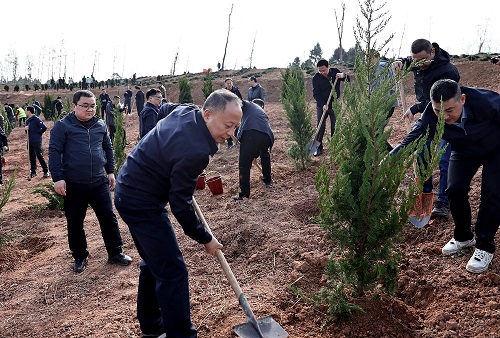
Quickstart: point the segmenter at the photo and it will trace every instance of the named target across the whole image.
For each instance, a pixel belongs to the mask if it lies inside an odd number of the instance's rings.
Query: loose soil
[[[422,230],[407,224],[402,233],[404,240],[399,246],[403,254],[396,295],[392,297],[369,294],[354,301],[364,309],[343,323],[326,323],[325,309],[313,307],[291,290],[292,285],[307,294],[316,291],[325,285],[324,268],[327,258],[334,248],[313,218],[318,212],[314,180],[317,169],[326,156],[314,158],[311,169],[298,172],[287,157],[290,133],[279,99],[280,69],[263,72],[259,80],[267,92],[266,109],[276,137],[272,153],[273,189],[266,189],[256,168],[251,173],[251,198],[238,203],[230,198],[238,192],[237,147],[229,150],[223,144],[206,169],[208,177],[222,175],[224,193],[213,197],[208,188],[195,191],[195,196],[211,228],[224,246],[224,253],[257,318],[271,315],[294,338],[323,337],[500,337],[500,259],[495,257],[489,271],[478,276],[464,270],[472,249],[451,257],[443,257],[439,249],[454,235],[452,218],[433,219]],[[24,129],[16,128],[9,136],[11,151],[6,154],[7,163],[3,170],[4,182],[14,174],[17,183],[0,215],[0,236],[7,239],[0,250],[0,337],[141,337],[136,314],[136,299],[140,259],[126,225],[120,220],[125,252],[135,260],[129,267],[109,265],[95,215],[90,208],[85,221],[90,257],[87,269],[78,275],[71,271],[72,259],[67,245],[65,216],[61,211],[40,211],[39,206],[46,204],[46,198],[32,192],[35,187],[50,181],[39,176],[30,181],[26,180],[29,170]],[[178,238],[189,270],[192,318],[201,338],[234,337],[233,326],[247,321],[216,259],[206,254],[201,246],[184,235],[174,219]],[[500,68],[487,62],[456,60],[462,84],[500,91]],[[125,118],[129,152],[137,143],[138,127],[137,112]],[[231,75],[245,97],[249,73],[226,72],[215,79],[215,87],[222,86],[224,77]],[[389,123],[393,128],[391,143],[396,144],[405,134],[399,107]],[[0,102],[22,104],[33,97],[33,92],[8,93],[1,91]],[[481,178],[477,174],[471,187],[470,195],[475,221],[479,202]],[[203,104],[201,73],[192,83],[195,104]],[[411,78],[406,83],[407,103],[414,102]],[[178,97],[177,85],[172,81],[167,87],[170,98]],[[307,75],[308,96],[312,107],[311,77]],[[110,95],[125,91],[123,86],[108,89]],[[44,133],[43,144],[47,148],[50,133]],[[72,97],[67,90],[53,94]],[[43,93],[37,92],[35,97],[43,103]],[[438,171],[433,175],[437,187]],[[49,129],[54,124],[46,120]]]

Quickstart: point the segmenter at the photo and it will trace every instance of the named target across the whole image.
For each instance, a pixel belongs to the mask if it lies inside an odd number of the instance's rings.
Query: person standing
[[[452,148],[448,175],[448,185],[447,189],[451,212],[455,225],[453,237],[442,249],[442,254],[446,256],[454,255],[464,248],[476,246],[474,253],[466,265],[466,270],[473,273],[481,273],[487,270],[493,258],[495,247],[494,238],[500,224],[500,177],[499,173],[500,163],[500,94],[488,90],[469,87],[460,87],[456,81],[449,79],[435,81],[430,90],[431,103],[424,109],[423,113],[410,132],[400,144],[391,151],[391,155],[427,133],[429,139],[434,136],[439,116],[443,110],[445,122],[443,139],[449,142]],[[482,165],[481,186],[481,195],[475,227],[476,239],[471,229],[472,215],[469,194],[471,181]]]
[[[188,272],[171,222],[166,207],[168,202],[171,211],[183,229],[185,234],[205,247],[208,253],[214,255],[215,251],[223,247],[218,240],[206,229],[194,210],[192,197],[197,183],[198,177],[208,165],[210,156],[214,156],[218,149],[217,143],[223,143],[233,133],[241,118],[241,100],[234,94],[224,89],[219,89],[210,94],[201,109],[193,104],[181,104],[166,118],[161,120],[155,129],[146,135],[130,153],[119,173],[115,193],[115,206],[122,219],[127,223],[141,258],[137,303],[137,316],[143,336],[161,336],[183,338],[197,338],[197,332],[190,319]]]
[[[43,121],[35,114],[35,108],[32,106],[28,106],[26,109],[26,113],[27,117],[25,129],[28,135],[30,168],[30,178],[34,178],[37,174],[36,169],[36,160],[38,159],[39,163],[42,168],[44,174],[43,175],[44,179],[49,177],[49,172],[47,164],[43,156],[42,143],[42,135],[46,132],[47,128]]]
[[[260,99],[265,102],[265,93],[264,89],[258,82],[256,77],[254,76],[250,76],[248,81],[250,86],[248,90],[248,92],[247,97],[248,101],[252,101],[255,99]]]
[[[104,87],[101,91],[101,95],[100,93],[99,98],[101,105],[101,118],[104,119],[106,118],[105,115],[107,105],[113,101],[111,99],[105,88]]]
[[[226,89],[232,92],[240,98],[240,100],[243,100],[242,96],[237,86],[234,86],[233,80],[230,78],[226,78],[224,81],[225,89]],[[234,146],[232,139],[232,137],[231,137],[227,139],[227,148],[230,149]]]
[[[116,216],[113,210],[110,191],[114,189],[116,182],[114,174],[115,169],[113,149],[104,121],[95,116],[96,112],[96,98],[90,90],[79,90],[73,95],[72,106],[73,111],[64,118],[55,122],[50,132],[49,151],[49,166],[55,191],[64,197],[64,208],[67,224],[69,247],[74,259],[73,270],[76,274],[83,272],[87,264],[89,253],[84,228],[84,221],[89,204],[97,216],[108,256],[108,264],[130,265],[132,259],[123,253],[122,248],[123,244]]]
[[[273,184],[271,173],[271,168],[270,151],[274,143],[274,136],[267,116],[263,109],[256,104],[249,101],[243,101],[242,111],[243,115],[236,137],[240,142],[239,165],[239,182],[240,190],[239,194],[233,197],[234,200],[242,200],[250,197],[250,173],[253,160],[260,156],[261,161],[263,181],[266,187],[270,188]]]
[[[146,105],[140,113],[139,115],[140,117],[140,137],[141,139],[151,130],[156,126],[158,119],[158,110],[163,98],[159,89],[155,88],[150,88],[146,93],[146,98],[147,102]]]
[[[16,110],[17,112],[18,122],[18,127],[25,126],[26,120],[26,114],[25,109],[21,108],[23,107],[18,106]]]
[[[11,126],[11,128],[14,128],[15,126],[15,118],[12,107],[6,102],[5,104],[4,102],[4,108],[6,112],[7,118]]]
[[[326,127],[326,117],[330,117],[330,136],[333,136],[335,129],[336,118],[332,106],[333,100],[330,100],[328,107],[327,105],[329,96],[332,91],[332,84],[336,79],[341,80],[336,82],[334,90],[335,90],[337,100],[340,96],[340,81],[349,81],[349,77],[346,73],[342,72],[337,68],[330,66],[327,60],[321,59],[316,64],[318,72],[314,75],[312,80],[313,96],[316,101],[317,127],[319,130],[316,139],[320,144],[313,155],[316,156],[320,156],[323,152],[323,146],[322,142]],[[326,115],[321,126],[319,126],[324,111]]]
[[[132,105],[131,100],[132,102],[132,96],[133,94],[130,88],[130,86],[127,86],[127,89],[124,94],[124,107],[126,110],[127,114],[131,114]]]
[[[432,43],[425,39],[416,39],[411,46],[411,56],[405,58],[401,58],[393,62],[392,67],[398,70],[404,67],[409,67],[415,61],[417,62],[416,66],[412,68],[414,79],[414,86],[416,98],[418,102],[411,106],[403,115],[403,119],[408,118],[411,120],[416,113],[423,112],[426,107],[430,102],[430,87],[437,81],[443,79],[449,79],[459,82],[460,78],[458,70],[450,61],[450,56],[445,50],[441,49],[437,43]],[[439,146],[440,150],[446,147],[445,151],[441,157],[439,162],[440,176],[439,183],[438,198],[431,213],[434,216],[447,216],[450,211],[448,197],[446,191],[447,185],[448,169],[451,152],[451,148],[444,139]],[[432,175],[424,184],[423,193],[433,193]]]
[[[145,96],[143,91],[142,91],[140,86],[135,86],[135,88],[137,91],[135,95],[135,101],[137,112],[138,116],[142,110],[143,110],[145,101]]]
[[[0,152],[0,186],[4,185],[3,184],[3,179],[2,168],[4,163],[3,156],[4,155],[3,153],[8,151],[9,149],[8,145],[8,141],[7,137],[3,128],[0,128],[0,146],[2,150],[2,152]]]

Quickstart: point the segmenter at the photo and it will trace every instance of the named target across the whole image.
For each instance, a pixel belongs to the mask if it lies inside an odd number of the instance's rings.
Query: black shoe
[[[73,271],[76,273],[80,273],[84,271],[85,270],[88,259],[89,258],[84,258],[86,259],[75,259],[73,267]]]
[[[268,188],[272,188],[273,186],[273,182],[271,179],[271,181],[267,183],[265,181],[264,184],[265,182],[265,187]]]
[[[130,264],[132,261],[131,257],[128,256],[122,253],[121,253],[111,257],[108,257],[108,263],[111,264],[116,264],[124,266],[130,265]]]
[[[446,202],[437,201],[431,213],[432,216],[437,216],[444,217],[448,216],[448,215],[450,211],[449,204],[450,203]]]
[[[236,201],[240,200],[244,200],[242,199],[247,198],[248,200],[249,196],[245,195],[244,195],[240,193],[240,194],[237,195],[232,197],[232,199]]]
[[[35,173],[31,173],[30,176],[30,178],[36,177],[37,176],[36,171]]]
[[[49,178],[50,176],[48,172],[45,172],[43,175],[44,178]]]

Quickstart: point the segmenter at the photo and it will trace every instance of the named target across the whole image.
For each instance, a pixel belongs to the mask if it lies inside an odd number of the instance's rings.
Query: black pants
[[[326,120],[329,116],[330,120],[330,136],[334,136],[333,135],[335,128],[336,118],[333,109],[329,109],[326,113],[325,117],[324,117],[322,125],[321,125],[317,135],[316,139],[320,144],[320,145],[317,150],[323,150],[323,146],[322,142],[324,135],[326,127]],[[317,119],[317,125],[318,127],[320,121],[323,114],[323,108],[321,107],[316,107]]]
[[[456,152],[452,151],[449,164],[448,173],[448,186],[447,190],[450,206],[451,213],[455,222],[454,237],[457,241],[464,241],[472,239],[474,236],[471,230],[471,207],[469,201],[470,184],[473,177],[476,173],[481,165],[483,166],[482,171],[480,204],[475,228],[476,240],[476,248],[492,253],[495,251],[494,237],[499,227],[500,221],[500,148],[487,155],[479,158],[466,157]]]
[[[41,150],[42,145],[41,142],[34,142],[30,141],[29,144],[29,156],[30,162],[31,174],[35,174],[36,172],[36,160],[37,158],[39,162],[42,169],[44,173],[48,173],[48,167],[45,160],[43,156],[42,149]]]
[[[126,107],[127,114],[131,114],[131,108],[132,110],[131,104],[131,100],[125,100],[124,106]]]
[[[190,319],[190,312],[188,278],[188,272],[171,223],[164,205],[128,197],[120,194],[119,186],[115,192],[115,206],[120,216],[128,226],[139,254],[143,260],[140,265],[137,305],[137,315],[142,333],[166,332],[167,337],[186,338],[197,338],[197,332]]]
[[[264,183],[268,183],[272,182],[271,173],[271,164],[269,151],[272,145],[271,140],[268,134],[254,130],[245,130],[242,135],[240,140],[239,171],[240,196],[250,197],[250,172],[253,160],[260,156],[261,160],[262,174]]]
[[[98,219],[102,235],[108,255],[113,256],[122,252],[122,240],[118,225],[117,219],[114,213],[107,178],[103,176],[100,181],[90,184],[83,184],[66,182],[66,195],[64,198],[64,206],[67,223],[68,237],[69,247],[75,259],[83,259],[88,257],[87,244],[84,227],[84,221],[89,204],[94,211]]]

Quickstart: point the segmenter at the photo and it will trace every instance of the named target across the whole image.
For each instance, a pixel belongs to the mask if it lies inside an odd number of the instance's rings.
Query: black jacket
[[[437,43],[431,43],[435,49],[435,56],[433,61],[430,66],[424,69],[414,68],[412,70],[414,77],[414,86],[416,98],[419,102],[413,105],[410,109],[413,115],[419,112],[423,112],[430,100],[430,89],[435,82],[442,79],[450,79],[459,82],[460,78],[458,70],[454,65],[450,63],[450,56],[445,50],[441,49]],[[399,60],[403,62],[403,67],[409,67],[413,60],[410,56]]]
[[[312,82],[313,92],[313,96],[316,101],[317,107],[323,107],[327,102],[332,88],[332,84],[335,82],[336,74],[343,73],[338,69],[331,66],[327,78],[318,72],[313,76]],[[338,99],[340,96],[340,81],[351,80],[347,74],[344,78],[339,78],[335,86],[336,98]],[[332,99],[328,107],[331,108],[332,106]]]
[[[256,130],[263,133],[268,134],[271,141],[271,145],[275,144],[274,143],[274,137],[273,132],[270,125],[269,120],[266,114],[262,108],[256,104],[245,100],[243,104],[242,110],[243,114],[240,125],[239,125],[236,138],[240,140],[242,135],[244,131],[249,130]]]
[[[213,156],[218,148],[207,127],[200,110],[196,105],[186,104],[178,107],[166,118],[159,121],[156,127],[142,139],[130,153],[124,165],[120,170],[117,181],[116,195],[123,195],[163,205],[169,203],[170,209],[188,236],[201,243],[208,243],[212,238],[196,215],[192,202],[192,198],[198,178],[209,163],[209,156]]]
[[[140,138],[142,138],[152,129],[156,126],[158,118],[158,108],[154,105],[152,103],[148,102],[139,115],[140,117]]]
[[[468,157],[480,157],[500,148],[500,94],[484,89],[480,89],[468,87],[461,87],[462,94],[466,94],[466,100],[463,109],[462,116],[466,117],[463,130],[460,126],[453,124],[444,126],[444,130],[443,139],[451,144],[451,152],[457,152]],[[431,104],[428,104],[421,117],[414,125],[412,130],[398,146],[391,151],[392,155],[407,145],[425,134],[428,127],[430,139],[434,136],[438,119],[433,110]]]
[[[76,117],[74,112],[72,112],[64,118],[55,122],[50,132],[49,151],[49,167],[53,181],[56,182],[63,179],[70,182],[88,184],[101,180],[104,175],[104,170],[109,174],[115,171],[114,157],[112,144],[105,125],[104,121],[95,116],[87,123],[89,127],[84,126]]]
[[[47,129],[46,125],[44,123],[40,118],[35,115],[30,116],[32,117],[27,118],[26,122],[26,126],[28,126],[28,133],[29,141],[35,143],[40,143],[41,145],[42,139],[42,135]]]

